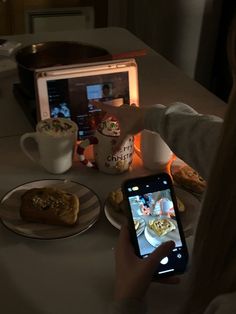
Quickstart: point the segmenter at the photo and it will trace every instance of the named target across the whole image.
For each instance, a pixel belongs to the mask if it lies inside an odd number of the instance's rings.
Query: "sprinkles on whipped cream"
[[[70,120],[66,119],[60,119],[56,118],[54,119],[50,119],[42,120],[39,124],[37,128],[39,132],[43,132],[54,136],[60,136],[64,135],[73,134],[76,132],[76,129],[74,125]]]

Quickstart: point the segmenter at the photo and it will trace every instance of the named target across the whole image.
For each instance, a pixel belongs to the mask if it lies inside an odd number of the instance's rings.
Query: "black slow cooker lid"
[[[65,65],[88,62],[97,61],[99,57],[111,58],[111,57],[108,51],[100,47],[95,46],[71,41],[50,41],[48,42],[36,43],[22,48],[18,50],[15,56],[16,61],[19,65],[31,70],[54,66],[59,65]]]

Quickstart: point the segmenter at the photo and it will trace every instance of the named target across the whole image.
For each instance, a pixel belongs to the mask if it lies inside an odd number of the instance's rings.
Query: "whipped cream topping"
[[[108,117],[107,119],[101,122],[98,128],[98,129],[103,135],[112,136],[119,136],[120,134],[120,129],[118,121],[116,120],[112,117]]]
[[[39,122],[37,126],[37,131],[42,132],[40,133],[45,133],[49,135],[56,136],[63,136],[68,135],[75,134],[77,130],[77,128],[76,124],[72,121],[68,119],[62,118],[53,118],[51,119],[46,119]]]

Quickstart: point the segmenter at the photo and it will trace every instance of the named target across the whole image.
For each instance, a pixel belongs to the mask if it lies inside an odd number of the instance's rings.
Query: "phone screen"
[[[176,198],[174,192],[172,182],[170,176],[166,173],[160,173],[160,174],[128,180],[123,184],[123,190],[124,196],[129,206],[128,216],[130,224],[130,229],[133,242],[138,256],[145,258],[155,250],[160,245],[164,242],[171,240],[175,242],[175,247],[169,256],[165,257],[160,263],[155,274],[158,276],[167,276],[172,274],[181,273],[185,270],[188,258],[187,248],[178,211]]]

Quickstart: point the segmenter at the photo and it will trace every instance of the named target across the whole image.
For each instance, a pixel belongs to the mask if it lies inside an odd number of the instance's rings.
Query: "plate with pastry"
[[[199,199],[189,192],[179,187],[174,186],[175,191],[177,200],[178,207],[183,228],[186,237],[187,237],[193,234],[195,230],[200,212],[201,203]],[[108,220],[115,228],[120,229],[125,220],[125,209],[126,207],[123,199],[123,195],[120,187],[109,193],[104,206],[104,211],[106,216]],[[170,218],[176,219],[175,218],[170,215]]]
[[[59,179],[55,180],[46,179],[44,180],[29,182],[15,188],[8,192],[2,199],[0,205],[0,218],[3,225],[12,231],[20,235],[37,239],[60,239],[77,235],[86,231],[98,220],[101,206],[98,196],[89,188],[79,183],[72,181]]]
[[[109,222],[116,228],[120,230],[122,225],[125,221],[125,213],[124,215],[125,207],[123,198],[123,194],[121,189],[120,187],[115,190],[110,192],[105,202],[104,209],[105,214]]]
[[[152,246],[157,247],[162,243],[171,240],[175,242],[177,246],[181,245],[179,235],[177,229],[177,224],[175,220],[170,218],[168,218],[165,216],[158,216],[160,217],[154,219],[150,218],[145,229],[144,234],[146,239]]]
[[[138,237],[142,234],[144,230],[146,225],[145,220],[140,217],[136,217],[132,220],[134,220],[134,224],[137,236]]]

